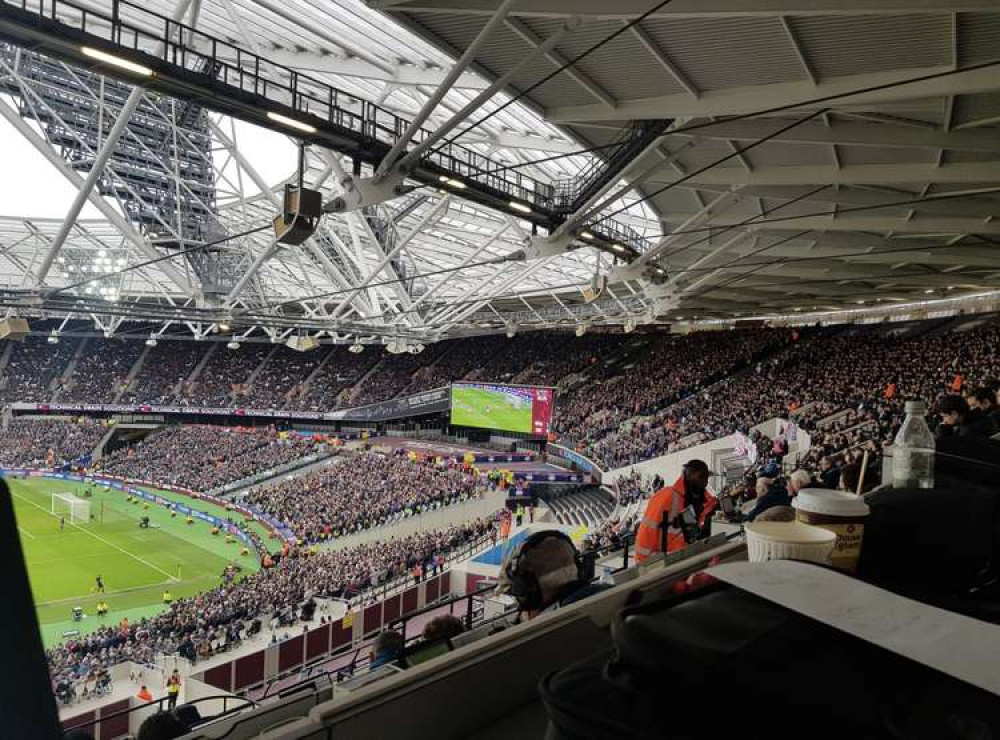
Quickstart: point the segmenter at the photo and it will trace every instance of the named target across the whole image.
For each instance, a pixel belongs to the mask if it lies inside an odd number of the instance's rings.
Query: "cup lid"
[[[862,498],[856,495],[834,490],[810,488],[801,490],[793,499],[792,504],[794,508],[813,513],[847,517],[854,516],[867,516],[871,511]]]

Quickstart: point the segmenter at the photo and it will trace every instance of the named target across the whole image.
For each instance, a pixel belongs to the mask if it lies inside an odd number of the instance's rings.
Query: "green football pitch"
[[[532,405],[529,401],[518,407],[510,395],[502,392],[470,387],[453,387],[452,414],[452,423],[458,425],[531,433],[532,429]]]
[[[242,542],[227,543],[223,535],[212,535],[209,523],[196,519],[189,525],[183,515],[172,517],[169,510],[161,505],[128,502],[126,492],[95,487],[91,500],[91,522],[76,524],[67,515],[64,529],[60,529],[59,517],[50,513],[52,493],[71,493],[82,497],[85,485],[71,481],[39,478],[9,479],[21,541],[45,646],[60,643],[65,632],[76,629],[85,634],[105,624],[116,624],[125,616],[131,621],[163,611],[162,594],[168,588],[175,600],[219,585],[221,573],[230,561],[241,565],[244,576],[259,568],[255,554],[241,556]],[[165,491],[155,492],[221,518],[230,514],[221,507]],[[110,610],[104,618],[96,616],[96,603],[103,597]],[[72,608],[79,605],[87,616],[80,622],[72,622]],[[95,591],[96,576],[101,574],[106,592],[102,596]],[[150,528],[138,528],[141,516],[150,516]],[[253,528],[266,539],[266,530],[254,522]]]

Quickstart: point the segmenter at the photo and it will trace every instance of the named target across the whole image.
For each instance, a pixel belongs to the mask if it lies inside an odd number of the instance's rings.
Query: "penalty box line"
[[[114,543],[94,533],[71,521],[66,521],[69,525],[74,527],[103,543],[166,576],[169,582],[177,582],[179,579],[161,568]],[[14,496],[37,508],[50,516],[55,517],[57,516],[40,505],[33,501],[19,494],[11,492]]]

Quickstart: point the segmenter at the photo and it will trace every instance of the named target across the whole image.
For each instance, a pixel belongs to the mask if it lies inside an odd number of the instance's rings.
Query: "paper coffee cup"
[[[870,511],[868,506],[861,497],[847,493],[824,489],[804,489],[795,496],[792,505],[796,510],[797,521],[821,527],[835,533],[837,538],[832,557],[832,565],[837,569],[852,573],[856,570],[863,542],[864,526]]]

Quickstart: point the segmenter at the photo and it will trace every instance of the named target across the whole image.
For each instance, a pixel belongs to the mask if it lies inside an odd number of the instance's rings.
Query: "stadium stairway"
[[[287,479],[336,462],[341,456],[334,450],[327,450],[290,461],[273,469],[265,470],[243,479],[232,482],[206,492],[210,495],[231,499],[250,488],[274,486]]]
[[[50,388],[53,392],[51,397],[53,402],[59,401],[62,391],[71,387],[73,374],[78,363],[83,356],[90,339],[86,337],[79,341],[71,358],[60,374],[51,381]]]
[[[293,398],[304,401],[308,396],[314,381],[323,371],[335,354],[335,347],[330,347],[323,358],[313,369],[300,385],[291,392],[288,401]],[[363,380],[368,377],[368,372],[360,378]]]
[[[125,392],[133,387],[136,378],[144,366],[147,357],[152,348],[151,346],[145,345],[142,351],[130,369],[124,381],[116,390],[111,403],[118,403]]]
[[[606,520],[615,507],[615,502],[611,495],[599,487],[587,487],[573,492],[545,499],[546,503],[550,508],[558,523],[573,526],[586,526],[590,528],[596,527]]]
[[[280,345],[275,345],[253,369],[247,377],[241,383],[247,386],[249,390],[248,396],[253,393],[255,383],[260,374],[276,355],[280,349]],[[230,393],[229,397],[230,403],[235,404],[236,398],[234,393]]]
[[[188,376],[179,381],[177,385],[174,389],[174,396],[179,398],[184,392],[184,388],[193,385],[197,380],[215,352],[218,351],[219,344],[213,343],[196,364]]]
[[[389,362],[390,355],[386,355],[372,366],[369,370],[360,377],[354,385],[347,389],[347,406],[353,405],[355,400],[365,386],[369,378],[373,376],[385,363]],[[315,376],[311,376],[308,382],[311,383]]]
[[[4,345],[2,352],[0,355],[0,380],[2,380],[14,348],[17,343],[9,341],[3,343]]]

